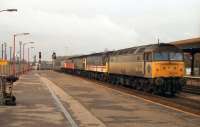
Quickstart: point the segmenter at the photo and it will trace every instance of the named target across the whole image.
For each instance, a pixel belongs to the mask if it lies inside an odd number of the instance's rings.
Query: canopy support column
[[[195,53],[191,53],[191,76],[195,75],[194,74],[194,65],[195,57]]]

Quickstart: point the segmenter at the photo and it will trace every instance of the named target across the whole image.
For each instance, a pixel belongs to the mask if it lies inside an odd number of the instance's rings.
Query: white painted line
[[[19,81],[14,84],[26,84],[29,85],[27,84],[34,85],[40,85],[40,83],[38,82],[25,82]]]
[[[70,113],[66,110],[61,102],[50,87],[47,85],[46,85],[48,88],[52,96],[56,102],[58,106],[59,106],[61,110],[64,114],[66,118],[66,120],[67,118],[70,123],[72,127],[78,127],[78,126],[71,116]]]
[[[62,102],[66,102],[68,105],[66,110],[65,108],[67,107],[61,106],[61,109],[63,109],[64,108],[67,112],[67,108],[71,112],[73,113],[73,117],[76,118],[77,121],[79,121],[79,126],[83,126],[98,127],[106,127],[106,125],[101,121],[86,108],[78,101],[68,94],[68,93],[58,86],[51,81],[44,77],[40,77],[40,78],[44,85],[45,83],[47,86],[52,92],[54,94],[54,98],[57,97],[56,101],[57,100],[61,102],[57,102],[60,106],[62,103]],[[69,112],[68,114],[70,115]]]
[[[46,81],[45,84],[50,92],[53,98],[56,102],[57,106],[60,108],[63,113],[65,117],[70,123],[72,127],[78,127],[78,126],[71,116],[69,112],[66,110],[61,102],[52,89],[49,85],[49,83],[48,85]]]

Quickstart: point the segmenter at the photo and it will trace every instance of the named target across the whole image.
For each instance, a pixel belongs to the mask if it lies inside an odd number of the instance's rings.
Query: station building
[[[173,42],[170,42],[173,44],[177,46],[183,50],[185,55],[186,75],[196,76],[200,76],[200,37],[196,38],[188,39],[184,40],[181,40]]]

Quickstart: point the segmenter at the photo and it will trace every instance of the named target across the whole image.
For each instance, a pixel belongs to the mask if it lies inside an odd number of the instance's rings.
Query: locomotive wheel
[[[154,85],[152,93],[154,94],[158,94],[159,92],[158,93],[159,89],[158,91],[158,86],[156,86]]]
[[[170,95],[170,97],[175,97],[175,93],[173,92],[171,92]]]
[[[137,81],[135,80],[133,80],[131,84],[132,88],[135,89],[136,89],[137,85]]]
[[[151,91],[151,87],[150,84],[145,83],[144,88],[145,93],[146,92],[150,92]]]
[[[136,87],[136,89],[141,91],[142,89],[142,85],[140,81],[138,81]]]

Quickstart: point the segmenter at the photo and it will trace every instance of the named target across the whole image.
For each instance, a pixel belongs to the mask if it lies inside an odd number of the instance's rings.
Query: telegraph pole
[[[41,68],[41,52],[39,52],[39,61],[38,64],[39,62],[38,67],[39,71]]]
[[[10,45],[9,49],[10,47],[10,63],[12,60],[12,47]]]
[[[158,45],[160,45],[160,41],[159,36],[157,40],[158,40]]]
[[[3,42],[1,46],[2,46],[2,61],[4,58],[4,51]]]
[[[10,45],[9,49],[10,47],[10,62],[11,64],[9,66],[9,71],[11,75],[12,72],[11,71],[12,63],[13,65],[12,60],[12,47]]]
[[[4,46],[4,59],[7,60],[7,43],[5,41]]]
[[[34,55],[33,62],[35,66],[36,64],[36,55]]]
[[[29,61],[30,49],[29,47],[28,50],[28,72],[30,68],[29,62],[30,63]]]
[[[21,65],[22,61],[21,63],[21,58],[22,54],[21,56],[22,50],[22,42],[20,40],[19,44],[20,48],[20,52],[19,56],[20,54],[19,59],[19,68],[21,74]]]

